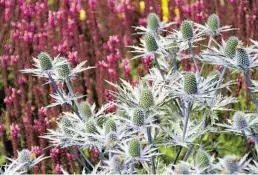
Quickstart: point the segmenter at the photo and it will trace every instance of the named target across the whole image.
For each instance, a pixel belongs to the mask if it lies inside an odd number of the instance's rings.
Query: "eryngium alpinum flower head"
[[[44,52],[40,52],[42,53],[38,54],[37,58],[39,59],[39,62],[41,70],[44,71],[52,69],[53,65],[52,64],[52,59],[51,57],[48,53]]]
[[[180,30],[182,34],[183,39],[189,40],[190,39],[193,37],[193,27],[190,21],[185,20],[185,21],[182,22],[180,28]]]
[[[88,118],[90,118],[92,116],[92,112],[89,104],[85,101],[84,101],[80,103],[80,106],[84,115]]]
[[[197,87],[197,83],[195,75],[191,73],[186,73],[188,74],[184,75],[184,91],[188,94],[196,94],[198,90]]]
[[[71,73],[71,69],[69,64],[67,63],[65,63],[57,67],[57,74],[60,79],[65,79],[69,78],[69,76]],[[64,57],[63,59],[65,59]]]
[[[31,162],[31,152],[27,149],[23,149],[22,151],[18,152],[18,162],[22,164],[25,164]]]
[[[130,141],[129,144],[128,149],[129,149],[128,151],[130,156],[135,157],[140,157],[141,153],[141,147],[140,142],[136,139],[134,139]]]
[[[153,35],[152,34],[147,32],[144,37],[144,45],[145,49],[149,52],[156,52],[154,51],[158,50],[158,45]]]
[[[210,157],[206,151],[202,150],[198,150],[195,156],[195,162],[196,166],[198,166],[200,168],[205,168],[209,166],[210,166]]]
[[[245,68],[245,67],[249,67],[250,65],[249,55],[245,49],[243,48],[237,48],[236,51],[236,56],[235,58],[237,62],[238,66]]]
[[[148,15],[147,22],[147,28],[151,30],[152,31],[156,31],[158,30],[160,26],[160,22],[158,17],[155,13],[151,13]]]
[[[138,108],[136,109],[135,109],[132,115],[132,123],[136,126],[140,126],[144,125],[144,120],[145,122],[144,116],[145,118],[144,111],[139,108]]]
[[[236,51],[236,49],[239,43],[238,38],[237,38],[233,36],[229,38],[226,42],[226,44],[224,49],[224,53],[227,57],[231,58],[235,57]]]
[[[123,161],[119,156],[115,155],[111,158],[110,166],[112,171],[113,170],[115,172],[119,172],[123,170],[124,166],[124,165]]]
[[[207,24],[210,30],[217,36],[219,34],[219,30],[218,32],[220,26],[220,22],[219,17],[215,14],[211,14],[213,15],[210,15],[207,21]]]
[[[146,87],[141,90],[141,91],[139,103],[140,106],[145,109],[148,109],[154,105],[154,101],[152,92],[151,91],[148,87]]]
[[[116,131],[116,123],[113,121],[115,120],[109,119],[105,122],[105,132],[106,134],[111,132],[112,131]]]
[[[175,168],[175,173],[178,174],[190,174],[189,168],[190,170],[189,166],[183,163],[180,163],[176,165]]]
[[[243,130],[249,127],[249,126],[244,113],[242,112],[236,112],[233,116],[232,123],[233,127],[238,130]]]
[[[224,173],[230,174],[237,173],[239,170],[238,162],[238,158],[236,156],[232,155],[228,155],[224,157],[223,160],[223,166],[225,171],[227,171]]]
[[[86,132],[92,134],[98,133],[97,129],[94,122],[93,121],[89,119],[86,123]]]

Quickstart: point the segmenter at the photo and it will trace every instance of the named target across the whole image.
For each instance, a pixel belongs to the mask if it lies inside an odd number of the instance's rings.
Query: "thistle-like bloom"
[[[213,47],[209,49],[204,51],[199,59],[210,64],[223,66],[227,68],[231,68],[237,71],[244,71],[252,69],[258,67],[258,55],[256,50],[255,49],[239,47],[239,46],[236,39],[231,37],[226,43],[223,40],[222,45],[223,46],[219,46],[219,49]]]
[[[233,30],[237,30],[233,28],[230,27],[232,26],[222,26],[221,28],[220,24],[220,20],[219,17],[215,14],[213,14],[209,16],[205,25],[200,25],[202,24],[195,23],[195,26],[201,30],[208,35],[213,37],[216,36],[220,35],[221,33]]]
[[[38,58],[33,58],[35,68],[31,69],[27,69],[21,70],[21,72],[26,73],[30,73],[35,76],[42,77],[48,77],[48,74],[53,74],[56,68],[66,63],[67,61],[62,59],[59,56],[59,55],[53,59],[52,58],[50,55],[44,52],[42,52],[36,57]]]
[[[27,171],[40,162],[45,159],[50,158],[48,157],[44,157],[44,155],[42,155],[38,157],[36,157],[35,153],[32,152],[27,149],[22,149],[24,150],[18,151],[18,158],[16,159],[7,158],[11,163],[7,165],[4,166],[4,170],[2,171],[0,171],[0,173],[4,175],[15,174],[23,174],[27,173]]]
[[[195,156],[195,164],[198,168],[203,169],[209,168],[211,165],[212,159],[210,155],[205,151],[201,149],[199,150],[197,150],[197,152]]]
[[[209,99],[214,99],[217,97],[214,97],[214,92],[218,89],[225,88],[223,87],[229,88],[229,87],[233,82],[231,81],[221,85],[218,87],[215,86],[218,84],[218,80],[216,75],[212,75],[205,78],[201,77],[198,84],[195,75],[191,73],[187,72],[183,73],[184,74],[177,72],[179,73],[174,73],[178,76],[174,76],[170,79],[168,79],[169,84],[163,85],[168,88],[167,89],[170,94],[174,97],[178,97],[184,99],[184,101],[190,101],[205,104],[205,100],[211,98]]]
[[[139,30],[141,31],[136,33],[139,34],[144,34],[146,32],[150,32],[156,35],[157,35],[166,28],[172,25],[173,24],[174,24],[173,22],[169,23],[163,22],[161,22],[158,16],[154,13],[150,13],[147,18],[147,27],[141,26],[133,27],[137,30]]]
[[[111,93],[115,98],[114,103],[120,108],[125,110],[138,108],[142,108],[149,111],[158,110],[158,108],[165,104],[169,99],[168,94],[164,93],[164,87],[160,86],[160,84],[159,80],[153,80],[151,85],[142,80],[141,83],[140,83],[135,86],[133,86],[129,83],[121,79],[121,83],[122,84],[118,85],[108,82],[118,90],[116,91],[111,91]]]
[[[247,166],[251,160],[252,159],[246,160],[248,155],[247,153],[246,155],[239,160],[239,158],[235,155],[228,155],[221,159],[220,160],[219,164],[221,165],[220,169],[221,169],[223,173],[230,174],[237,174],[243,172],[243,171]]]
[[[62,64],[56,67],[54,76],[53,77],[57,82],[60,81],[62,82],[68,80],[73,80],[76,75],[77,74],[86,70],[94,68],[95,67],[89,67],[85,68],[84,66],[86,63],[86,61],[84,61],[79,64],[74,68],[71,68],[69,63],[65,57],[61,57],[58,59],[63,60],[64,60],[64,64]]]
[[[252,130],[250,129],[252,128],[256,125],[258,124],[258,118],[253,116],[257,116],[255,114],[249,113],[251,114],[246,114],[242,112],[235,112],[235,114],[234,114],[231,122],[231,120],[227,120],[231,123],[231,125],[223,124],[217,124],[217,125],[225,128],[226,130],[226,132],[233,132],[237,134],[242,135],[243,131],[247,133],[247,135],[252,135],[254,134]]]
[[[164,55],[162,54],[166,53],[166,49],[165,49],[164,45],[161,40],[157,40],[152,33],[148,32],[146,32],[143,38],[143,39],[140,40],[141,43],[140,46],[130,46],[130,48],[134,49],[134,50],[130,52],[137,53],[137,55],[132,58],[135,59],[142,57],[146,57],[150,56],[153,57],[157,55]]]
[[[160,153],[156,153],[154,152],[158,149],[156,148],[151,148],[151,145],[148,145],[143,148],[143,146],[140,141],[141,140],[135,139],[131,139],[126,141],[121,144],[119,144],[119,148],[121,149],[114,150],[112,151],[116,154],[123,156],[125,159],[125,163],[126,165],[135,163],[140,162],[143,164],[150,161],[152,156],[158,155]]]

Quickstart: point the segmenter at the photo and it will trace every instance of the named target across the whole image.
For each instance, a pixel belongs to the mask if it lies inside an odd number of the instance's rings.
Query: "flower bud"
[[[98,132],[94,122],[90,120],[89,119],[86,123],[86,132],[92,134],[94,134]]]
[[[149,52],[154,52],[158,49],[158,45],[153,35],[149,33],[146,33],[144,37],[144,39],[145,49]]]
[[[140,99],[139,103],[142,108],[144,109],[148,109],[154,105],[154,101],[152,93],[150,89],[148,88],[143,88],[140,95]]]
[[[198,166],[200,168],[205,168],[209,166],[210,166],[210,157],[207,152],[206,152],[203,150],[198,150],[198,151],[195,156],[195,162],[196,166]]]
[[[139,127],[140,126],[144,125],[144,122],[145,118],[144,120],[145,115],[144,117],[144,111],[140,109],[135,109],[132,116],[132,122],[134,125]]]
[[[242,112],[235,112],[234,116],[233,114],[232,124],[235,129],[239,130],[243,130],[249,127],[248,123],[245,117],[245,114]]]
[[[218,16],[215,14],[211,14],[213,15],[210,15],[207,21],[207,24],[209,28],[215,35],[216,37],[219,33],[220,21]]]
[[[190,21],[185,20],[185,21],[182,22],[180,28],[181,34],[182,32],[183,39],[189,40],[190,39],[193,37],[193,27]]]
[[[249,67],[250,65],[249,55],[246,50],[242,48],[238,48],[237,50],[236,48],[236,60],[238,65],[242,67]]]
[[[44,71],[52,69],[53,65],[52,64],[52,59],[51,57],[48,53],[44,52],[40,52],[42,53],[38,54],[37,58],[39,59],[39,62],[41,70]]]
[[[147,28],[151,30],[152,31],[157,31],[159,28],[160,22],[158,17],[155,13],[151,13],[148,15],[147,22]]]
[[[238,160],[236,156],[232,155],[227,155],[229,156],[225,156],[223,159],[223,166],[226,172],[226,173],[230,174],[237,173],[239,171],[239,167],[237,163]]]
[[[134,139],[130,141],[129,144],[129,155],[133,157],[139,157],[141,153],[141,146],[139,141],[135,139]]]
[[[85,101],[83,102],[82,103],[81,101],[80,106],[84,115],[88,118],[90,118],[92,116],[92,112],[89,104]]]
[[[188,94],[196,94],[198,90],[197,87],[197,83],[195,75],[191,73],[187,73],[184,77],[184,91]]]
[[[22,164],[25,164],[30,162],[31,160],[31,153],[28,149],[24,149],[18,153],[18,162]]]
[[[239,43],[238,38],[237,38],[233,36],[229,38],[226,42],[226,44],[224,49],[224,53],[227,57],[231,58],[235,57],[236,51],[236,49]]]
[[[73,126],[73,124],[71,120],[70,120],[68,116],[63,116],[60,121],[60,123],[65,134],[72,135],[73,135],[74,132],[70,130]]]
[[[67,79],[71,73],[71,69],[69,64],[67,63],[65,63],[57,67],[57,74],[59,78],[63,79]]]
[[[105,133],[110,133],[112,131],[116,131],[116,123],[111,119],[110,119],[106,121],[105,126]]]

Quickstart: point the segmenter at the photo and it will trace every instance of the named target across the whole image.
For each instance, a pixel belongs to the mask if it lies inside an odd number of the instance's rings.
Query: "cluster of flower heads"
[[[77,74],[90,68],[84,68],[85,61],[72,69],[66,58],[58,56],[53,59],[49,54],[42,52],[34,59],[36,68],[21,70],[25,73],[31,73],[39,77],[47,78],[49,83],[54,87],[56,93],[50,95],[55,101],[47,107],[59,105],[68,105],[71,111],[62,113],[57,123],[56,129],[49,129],[47,133],[41,137],[49,140],[52,146],[67,147],[76,147],[80,150],[96,147],[98,151],[99,157],[99,163],[95,165],[81,152],[89,166],[83,167],[83,174],[89,173],[98,174],[118,174],[131,174],[135,173],[144,174],[148,173],[155,174],[183,174],[224,173],[228,174],[246,172],[257,172],[258,166],[256,160],[258,152],[258,122],[256,113],[235,112],[232,121],[228,120],[230,124],[220,124],[219,113],[225,111],[231,111],[228,105],[238,102],[235,97],[222,95],[221,88],[229,90],[234,81],[223,82],[225,71],[231,71],[244,73],[248,87],[251,91],[253,100],[258,105],[254,94],[255,90],[248,73],[257,66],[258,43],[254,41],[252,46],[246,47],[235,37],[230,37],[226,42],[222,39],[222,45],[214,38],[224,32],[234,30],[229,26],[220,27],[220,22],[218,17],[215,13],[209,17],[205,25],[197,24],[191,21],[182,21],[179,30],[168,30],[174,23],[161,22],[156,14],[150,13],[147,19],[147,28],[141,26],[136,28],[139,34],[144,34],[140,47],[136,46],[131,47],[136,54],[134,58],[149,56],[155,58],[154,66],[147,75],[141,78],[138,84],[133,86],[128,82],[121,79],[119,84],[107,82],[115,88],[110,93],[115,99],[97,109],[95,105],[82,100],[85,96],[74,94],[70,80],[74,80]],[[220,158],[211,155],[202,143],[202,138],[209,133],[231,132],[244,137],[243,141],[254,139],[256,149],[250,148],[249,152],[241,158],[233,154]],[[23,165],[17,164],[15,159],[10,165],[6,167],[4,173],[15,172],[24,172],[43,158],[32,159],[27,157],[22,160]],[[162,153],[159,148],[160,146],[171,147],[177,147],[177,152],[172,163],[168,165],[162,158]],[[180,64],[181,59],[190,59],[195,67],[195,72],[181,71]],[[222,71],[213,71],[208,76],[203,76],[204,63],[218,65],[223,67]],[[209,43],[199,55],[193,51],[199,41],[203,42],[208,35]],[[114,105],[118,107],[116,111],[111,113],[106,112],[109,107]],[[26,150],[19,153],[18,161],[22,154],[30,155],[30,151]],[[183,159],[179,160],[183,148],[187,150]],[[198,64],[203,64],[201,70]],[[220,132],[219,128],[226,129]],[[62,173],[67,174],[64,169]],[[58,86],[59,82],[63,86]],[[168,35],[163,36],[164,32]]]

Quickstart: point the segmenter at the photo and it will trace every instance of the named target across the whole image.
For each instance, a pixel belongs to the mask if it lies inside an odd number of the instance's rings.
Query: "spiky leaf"
[[[195,162],[198,167],[202,168],[206,168],[206,167],[210,166],[210,157],[207,152],[206,152],[203,150],[198,150],[195,156]]]

